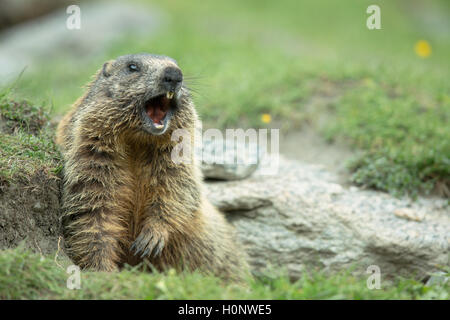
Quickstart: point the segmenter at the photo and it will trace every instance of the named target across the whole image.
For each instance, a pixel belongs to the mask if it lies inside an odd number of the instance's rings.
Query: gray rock
[[[260,162],[260,151],[257,144],[250,143],[244,144],[236,142],[234,145],[226,142],[225,140],[204,140],[202,149],[196,149],[197,158],[202,160],[201,165],[202,172],[205,178],[224,180],[239,180],[249,177],[257,169]]]
[[[430,276],[426,283],[427,286],[439,285],[443,285],[448,282],[450,277],[448,275],[446,272],[438,272]]]
[[[322,269],[332,271],[343,270],[355,265],[355,273],[366,274],[366,270],[371,264],[380,267],[382,279],[400,275],[422,279],[431,273],[439,270],[440,266],[449,266],[449,245],[450,217],[449,210],[444,199],[420,199],[414,202],[406,198],[398,199],[383,193],[352,188],[348,190],[335,183],[337,179],[334,175],[317,166],[303,164],[281,158],[279,174],[271,176],[262,176],[258,170],[251,178],[241,181],[208,183],[206,188],[209,199],[226,213],[227,217],[236,228],[241,241],[247,248],[252,266],[256,272],[271,266],[285,267],[293,278],[297,278],[305,267],[317,266]],[[396,216],[395,211],[404,208],[417,212],[426,212],[421,221],[413,221]]]

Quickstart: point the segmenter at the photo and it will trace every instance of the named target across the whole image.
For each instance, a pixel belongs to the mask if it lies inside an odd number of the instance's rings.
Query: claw
[[[139,235],[134,242],[130,248],[130,250],[134,251],[134,254],[135,256],[139,254],[145,247],[145,246],[142,242],[143,235]]]
[[[164,240],[162,237],[161,239],[158,243],[153,252],[153,257],[158,257],[161,252],[163,248],[165,243],[164,244]]]
[[[133,243],[130,247],[130,251],[134,252],[134,257],[139,255],[142,259],[146,256],[151,257],[156,257],[160,254],[164,247],[165,241],[163,237],[156,236],[152,234],[147,233],[145,234],[140,234]]]
[[[136,242],[133,242],[133,243],[130,248],[130,251],[135,251],[136,246]]]
[[[148,248],[146,249],[145,250],[140,257],[143,258],[150,252],[150,248],[146,247]]]

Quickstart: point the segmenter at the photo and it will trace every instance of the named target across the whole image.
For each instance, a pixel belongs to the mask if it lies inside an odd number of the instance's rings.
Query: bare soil
[[[47,254],[56,252],[58,248],[58,239],[61,233],[60,230],[59,211],[60,205],[60,180],[47,174],[46,172],[40,171],[28,181],[17,181],[3,185],[0,189],[0,249],[15,247],[21,243],[27,248],[30,248],[43,254]]]

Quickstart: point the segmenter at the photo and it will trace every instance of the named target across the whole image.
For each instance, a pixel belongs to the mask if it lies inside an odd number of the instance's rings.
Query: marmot
[[[76,264],[83,268],[106,271],[118,270],[126,263],[134,266],[146,258],[158,271],[171,267],[180,270],[199,270],[227,279],[241,279],[249,272],[245,254],[236,243],[233,229],[221,214],[203,197],[201,173],[194,159],[189,163],[175,163],[171,159],[171,153],[176,143],[171,140],[171,133],[176,129],[186,129],[193,135],[198,118],[189,91],[184,84],[182,73],[175,60],[165,56],[142,53],[122,56],[105,63],[88,86],[86,92],[74,105],[71,111],[63,118],[58,127],[56,141],[60,146],[64,156],[63,223],[65,242],[69,255]]]

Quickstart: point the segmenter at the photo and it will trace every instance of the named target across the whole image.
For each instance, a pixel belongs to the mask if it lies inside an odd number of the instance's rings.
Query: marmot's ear
[[[111,63],[112,65],[113,60],[108,60],[110,61],[105,62],[102,69],[102,73],[104,77],[109,77],[111,74],[112,68]]]

